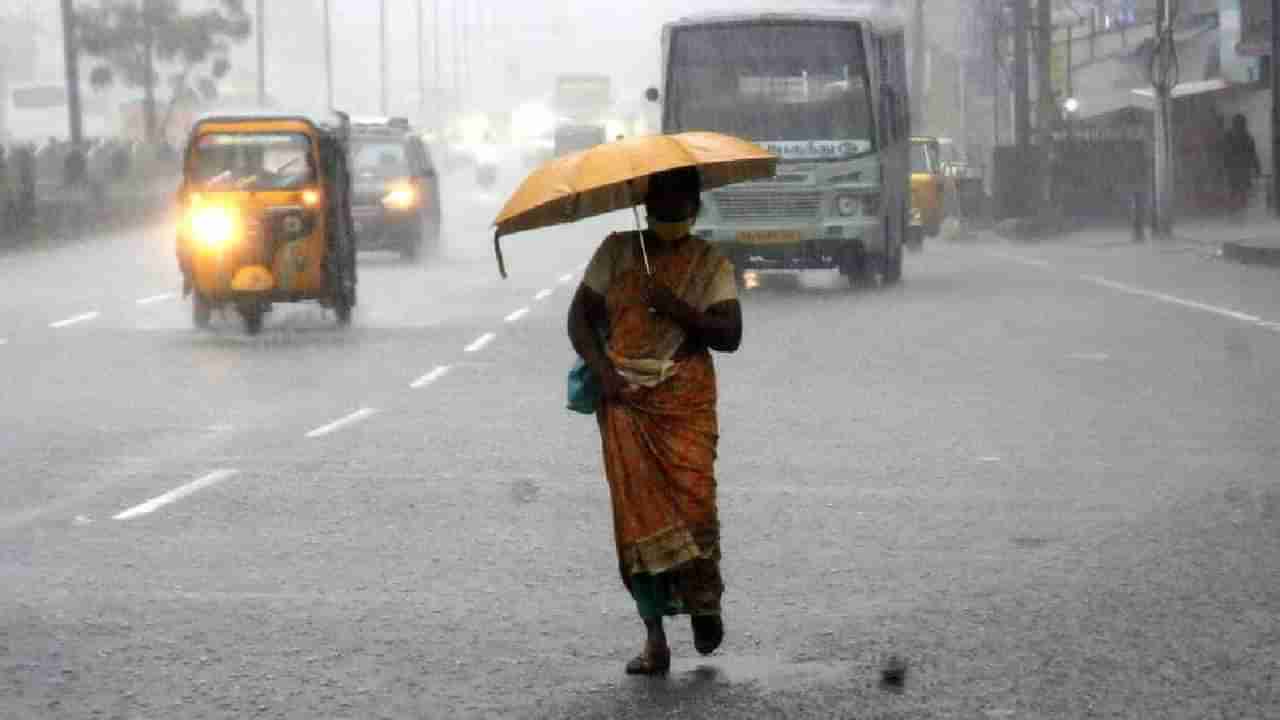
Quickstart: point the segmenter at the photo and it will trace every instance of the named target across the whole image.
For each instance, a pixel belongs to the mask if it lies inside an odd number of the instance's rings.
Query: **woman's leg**
[[[663,619],[665,609],[670,600],[665,578],[645,573],[630,576],[630,588],[638,610],[646,629],[646,640],[643,652],[627,663],[626,670],[628,674],[658,674],[668,671],[670,664],[670,651],[665,634]]]

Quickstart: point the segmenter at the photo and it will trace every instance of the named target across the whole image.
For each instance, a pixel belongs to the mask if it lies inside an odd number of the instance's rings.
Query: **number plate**
[[[802,239],[801,232],[790,230],[757,230],[747,231],[737,231],[736,238],[738,243],[757,245],[792,244],[800,243]]]

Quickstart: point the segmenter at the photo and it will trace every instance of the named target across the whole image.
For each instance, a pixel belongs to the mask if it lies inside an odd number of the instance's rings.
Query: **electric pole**
[[[424,11],[423,0],[417,0],[417,37],[416,52],[418,64],[418,118],[417,123],[419,127],[425,126],[425,108],[426,104],[425,89],[425,65],[424,42]]]
[[[1151,80],[1155,96],[1154,141],[1155,211],[1155,236],[1165,238],[1172,232],[1174,183],[1173,176],[1171,93],[1178,81],[1176,62],[1174,52],[1172,18],[1167,0],[1157,0],[1156,11],[1156,40],[1151,65]]]
[[[260,108],[264,108],[266,103],[265,58],[265,0],[257,0],[255,21],[257,34],[257,103]]]
[[[1272,105],[1271,116],[1272,166],[1271,211],[1280,217],[1280,72],[1276,72],[1276,58],[1280,57],[1280,0],[1271,0],[1271,48],[1272,68],[1271,73]]]
[[[379,0],[379,52],[380,74],[380,113],[384,116],[389,115],[388,108],[388,80],[387,76],[388,70],[387,56],[386,5],[385,0]]]
[[[925,34],[924,9],[925,0],[915,0],[912,35],[913,34],[911,81],[910,93],[912,122],[913,127],[923,128],[923,111],[926,105],[924,99],[925,91],[925,59],[927,50]]]
[[[1013,59],[1014,128],[1016,144],[1020,154],[1024,157],[1029,153],[1031,142],[1030,91],[1028,44],[1029,20],[1030,11],[1029,4],[1030,0],[1014,0]]]
[[[440,28],[440,15],[439,0],[433,0],[433,77],[433,127],[438,134],[441,130],[440,123],[441,117],[440,104],[442,81],[441,77],[440,50],[441,35]]]
[[[1051,0],[1039,0],[1036,26],[1037,32],[1037,82],[1038,98],[1037,123],[1040,139],[1041,152],[1039,158],[1040,183],[1042,207],[1052,207],[1052,178],[1051,159],[1053,152],[1053,134],[1056,127],[1057,112],[1053,86],[1051,61],[1053,52],[1052,43],[1053,33]]]
[[[80,147],[83,139],[79,73],[79,56],[76,38],[75,13],[71,0],[61,0],[61,7],[66,88],[68,97],[69,131],[71,141],[76,148]]]
[[[329,0],[324,0],[323,6],[324,18],[324,50],[326,70],[327,108],[334,109],[334,97],[332,51],[330,7]]]

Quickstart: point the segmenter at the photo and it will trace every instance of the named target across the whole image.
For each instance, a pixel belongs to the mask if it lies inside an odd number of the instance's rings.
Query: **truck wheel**
[[[210,325],[212,308],[210,303],[198,291],[192,293],[192,318],[194,327],[198,329],[207,329]]]
[[[893,252],[888,257],[883,259],[883,273],[882,277],[884,285],[896,285],[901,281],[903,268],[903,249],[901,244],[897,244]]]

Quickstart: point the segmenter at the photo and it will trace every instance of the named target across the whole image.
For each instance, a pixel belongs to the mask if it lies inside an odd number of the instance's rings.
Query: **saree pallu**
[[[719,613],[723,584],[719,569],[720,545],[714,466],[718,436],[716,373],[710,353],[704,350],[673,360],[664,380],[653,386],[631,385],[620,403],[605,403],[598,416],[613,513],[616,550],[623,582],[632,593],[643,616]],[[644,301],[647,280],[642,271],[627,271],[616,277],[606,296],[610,325],[609,353],[620,367],[633,358],[654,358],[670,348],[674,325],[668,320],[650,313]],[[714,272],[697,243],[686,243],[685,251],[653,259],[654,277],[700,308],[699,296],[708,286],[696,276]]]

